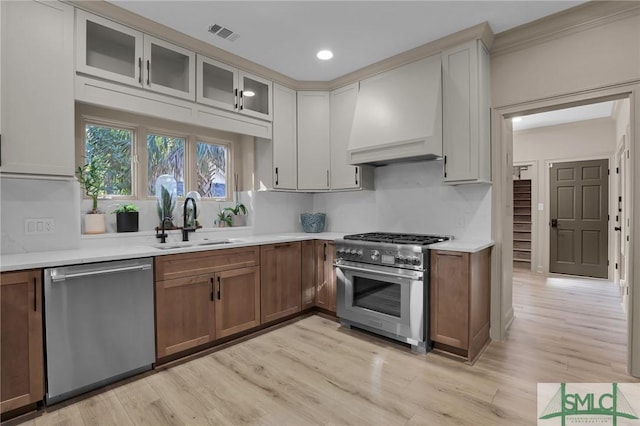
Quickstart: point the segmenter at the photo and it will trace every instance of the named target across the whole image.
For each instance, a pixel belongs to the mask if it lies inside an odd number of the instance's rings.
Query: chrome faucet
[[[171,217],[165,217],[162,219],[161,226],[161,232],[162,233],[158,234],[158,228],[156,228],[156,238],[160,238],[160,243],[166,243],[166,239],[168,235],[166,234],[165,229],[165,224],[168,220],[170,224],[172,219]]]
[[[183,220],[182,237],[182,241],[189,241],[188,236],[189,232],[196,232],[196,225],[197,209],[195,199],[191,197],[186,197],[184,202],[183,209]],[[187,216],[187,206],[189,201],[191,201],[193,208],[192,212],[193,224],[192,228],[187,226],[188,221]]]

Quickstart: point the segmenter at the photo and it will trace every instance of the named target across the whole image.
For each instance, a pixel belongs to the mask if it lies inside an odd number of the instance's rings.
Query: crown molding
[[[407,64],[433,55],[471,40],[481,39],[490,52],[494,39],[494,35],[488,23],[485,22],[474,26],[446,36],[383,60],[337,78],[327,83],[331,91],[332,90]]]
[[[503,32],[496,35],[490,56],[494,57],[519,50],[548,41],[599,26],[622,19],[640,14],[640,1],[591,1]]]
[[[439,53],[446,49],[473,39],[481,39],[486,46],[490,49],[493,42],[494,36],[489,24],[485,22],[407,51],[365,67],[330,81],[304,81],[296,80],[273,70],[180,32],[103,0],[65,0],[71,5],[165,40],[195,52],[212,58],[238,68],[255,74],[295,90],[332,90],[429,56]]]

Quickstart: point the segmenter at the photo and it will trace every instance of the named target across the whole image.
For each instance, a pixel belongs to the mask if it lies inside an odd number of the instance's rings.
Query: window
[[[155,182],[160,175],[167,174],[175,178],[177,185],[177,196],[184,197],[189,191],[197,191],[203,199],[212,199],[218,201],[230,201],[233,195],[232,178],[234,171],[234,143],[238,142],[237,137],[228,133],[200,127],[78,104],[76,113],[79,125],[77,129],[76,162],[80,167],[90,158],[96,158],[104,164],[106,169],[106,191],[99,196],[107,198],[155,199]]]
[[[147,185],[148,190],[147,195],[151,196],[155,196],[155,184],[156,180],[160,175],[167,174],[172,176],[176,179],[177,185],[177,195],[182,197],[185,193],[185,175],[184,171],[185,159],[185,139],[183,138],[149,133],[147,136],[147,156],[148,162]]]
[[[197,184],[197,190],[202,197],[217,198],[227,198],[228,194],[227,181],[227,169],[228,147],[225,145],[198,141],[196,144],[196,162]]]
[[[105,195],[110,196],[129,196],[133,195],[132,175],[132,162],[133,130],[90,123],[85,124],[85,162],[88,162],[90,158],[101,162],[107,169],[105,176]]]

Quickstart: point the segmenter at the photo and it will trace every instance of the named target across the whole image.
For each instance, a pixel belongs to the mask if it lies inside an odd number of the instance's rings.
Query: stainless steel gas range
[[[371,233],[347,235],[342,239],[336,241],[336,257],[335,264],[337,275],[337,314],[342,325],[349,328],[353,326],[410,344],[415,351],[426,352],[430,346],[430,340],[428,335],[429,253],[428,245],[451,239],[453,237],[413,234]]]

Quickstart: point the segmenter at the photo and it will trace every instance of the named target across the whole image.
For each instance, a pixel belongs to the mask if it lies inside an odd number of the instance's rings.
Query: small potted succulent
[[[116,215],[116,228],[118,233],[125,232],[138,232],[139,228],[139,214],[137,206],[133,204],[126,204],[120,206],[113,211]]]
[[[85,190],[85,194],[92,199],[92,209],[86,214],[84,219],[85,225],[85,234],[97,234],[104,233],[106,230],[104,213],[98,210],[98,197],[104,193],[105,189],[105,177],[107,169],[105,162],[95,157],[90,157],[84,166],[78,167],[76,173],[77,179],[81,186]]]
[[[219,210],[219,212],[215,221],[215,224],[219,227],[231,227],[232,225],[232,219],[226,208],[223,210]]]

